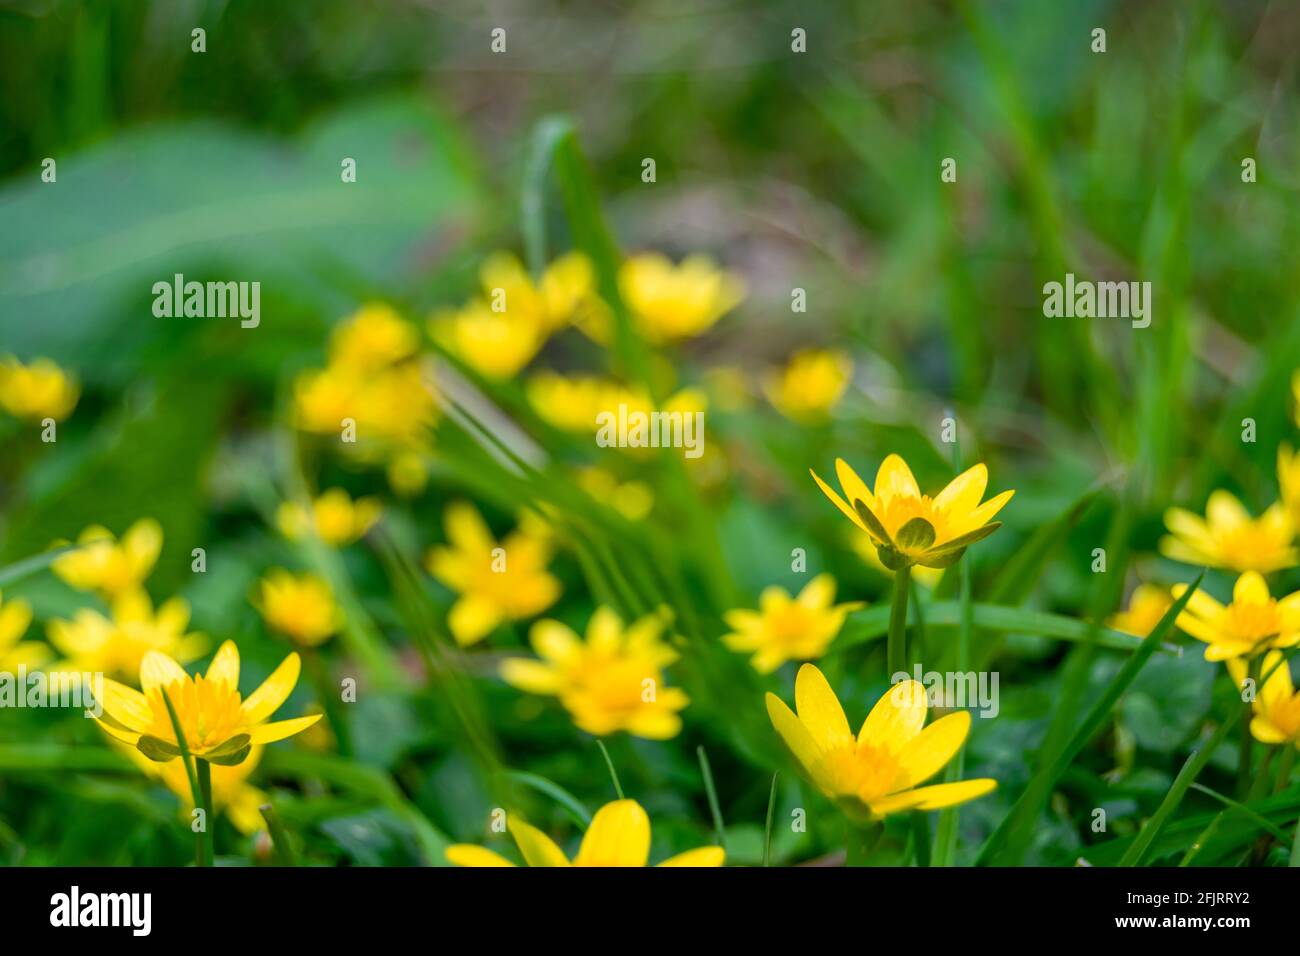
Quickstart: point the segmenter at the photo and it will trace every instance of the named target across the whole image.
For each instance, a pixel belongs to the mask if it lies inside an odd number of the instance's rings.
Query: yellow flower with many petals
[[[1196,639],[1206,642],[1205,659],[1212,661],[1223,661],[1256,655],[1270,648],[1288,648],[1300,643],[1300,591],[1279,600],[1273,598],[1262,575],[1252,570],[1240,575],[1235,584],[1231,604],[1222,605],[1200,588],[1195,591],[1177,621],[1178,627]],[[1179,599],[1189,586],[1180,583],[1172,588],[1173,599]]]
[[[842,458],[836,460],[836,471],[847,502],[812,471],[813,477],[825,495],[870,538],[883,565],[891,571],[917,564],[931,568],[945,568],[959,560],[967,547],[998,530],[1000,522],[990,522],[1015,493],[1009,490],[981,503],[987,484],[987,469],[981,462],[952,480],[934,499],[921,494],[916,481],[903,459],[893,453],[884,459],[877,473],[874,493]]]
[[[430,549],[425,565],[433,576],[460,595],[449,615],[448,625],[460,646],[467,646],[483,639],[503,622],[525,619],[541,613],[560,597],[561,584],[547,569],[553,547],[549,536],[521,521],[519,528],[498,543],[476,508],[464,501],[448,505],[444,518],[448,544]]]
[[[698,336],[706,331],[744,299],[746,292],[744,282],[735,274],[718,268],[707,256],[689,256],[676,266],[662,254],[650,253],[629,257],[621,266],[618,278],[620,293],[642,335],[651,343],[665,343]],[[608,334],[598,327],[594,337],[601,341]]]
[[[760,595],[759,610],[738,609],[727,612],[723,617],[734,632],[723,636],[724,643],[733,650],[754,654],[750,661],[760,673],[770,673],[789,660],[815,660],[822,656],[842,627],[847,614],[863,606],[861,602],[833,605],[836,586],[831,574],[822,574],[811,580],[794,599],[784,588],[770,586]]]
[[[651,839],[651,826],[646,812],[636,801],[624,799],[606,804],[596,812],[583,838],[577,855],[571,863],[563,850],[542,831],[509,815],[507,826],[525,862],[531,867],[644,867],[648,864]],[[475,845],[459,844],[446,848],[446,859],[455,865],[467,867],[508,867],[516,865],[495,852]],[[725,862],[725,851],[720,847],[701,847],[674,856],[656,865],[672,867],[719,867]]]
[[[1286,509],[1279,501],[1257,519],[1252,517],[1239,500],[1226,490],[1216,490],[1209,496],[1205,519],[1182,508],[1169,508],[1165,514],[1165,522],[1171,534],[1161,539],[1160,550],[1165,556],[1183,563],[1235,570],[1268,573],[1297,565],[1300,558],[1292,544],[1295,535],[1294,526]]]
[[[109,679],[104,679],[102,704],[105,716],[96,720],[109,735],[137,748],[153,761],[166,762],[180,755],[181,751],[164,695],[171,703],[190,754],[214,764],[235,765],[247,758],[253,746],[279,741],[302,731],[320,719],[320,715],[271,722],[267,719],[286,701],[297,683],[301,665],[298,655],[292,652],[246,700],[238,690],[241,663],[235,643],[226,640],[218,650],[204,676],[190,676],[171,658],[154,650],[145,655],[140,671],[141,692]]]
[[[0,593],[0,671],[12,672],[23,666],[32,671],[45,663],[49,655],[48,649],[43,644],[33,641],[20,641],[32,621],[32,609],[28,603],[20,599],[4,600]]]
[[[818,421],[824,419],[842,397],[852,375],[853,363],[846,353],[836,350],[808,349],[796,353],[785,367],[769,376],[765,386],[770,402],[785,416],[798,422]]]
[[[338,547],[354,542],[366,534],[378,520],[382,510],[379,501],[371,496],[352,500],[345,490],[334,488],[326,491],[312,502],[310,513],[296,502],[283,502],[277,512],[277,523],[284,536],[294,540],[302,538],[310,527],[324,543]]]
[[[303,646],[311,647],[320,645],[339,630],[343,623],[343,613],[336,603],[332,589],[324,578],[310,573],[297,575],[284,569],[273,569],[259,583],[259,588],[252,602],[271,629],[284,634]]]
[[[1279,448],[1278,457],[1278,474],[1282,505],[1287,509],[1293,528],[1300,528],[1300,452],[1292,452],[1289,446],[1284,445]]]
[[[1296,692],[1288,662],[1280,651],[1270,651],[1263,659],[1260,672],[1262,684],[1252,703],[1253,717],[1249,728],[1256,740],[1270,745],[1291,743],[1300,750],[1300,693]],[[1227,661],[1227,666],[1238,689],[1244,688],[1249,671],[1245,661],[1238,658]]]
[[[0,407],[15,417],[38,422],[48,418],[61,421],[68,417],[76,406],[80,392],[76,380],[49,359],[37,359],[26,366],[11,355],[0,359]]]
[[[907,680],[894,685],[873,707],[855,738],[840,703],[821,672],[814,665],[804,664],[797,675],[795,691],[797,714],[773,694],[766,695],[767,711],[775,728],[812,782],[855,820],[878,819],[900,811],[942,809],[986,795],[996,787],[996,781],[988,778],[925,786],[918,786],[945,768],[969,735],[971,717],[965,710],[949,714],[923,728],[927,711],[927,691],[919,681]]]
[[[144,656],[151,651],[161,652],[185,664],[204,653],[208,646],[207,639],[200,634],[186,632],[190,622],[190,607],[183,598],[173,597],[155,610],[147,593],[141,587],[117,595],[112,601],[108,618],[94,609],[80,608],[71,620],[53,619],[46,626],[48,640],[65,657],[52,670],[104,673],[131,683],[136,683]]]
[[[625,627],[617,614],[607,607],[599,607],[589,621],[585,642],[570,627],[553,620],[538,621],[530,631],[530,642],[542,660],[513,658],[501,665],[501,675],[509,684],[531,693],[557,696],[579,728],[599,737],[622,731],[649,739],[670,739],[682,729],[679,713],[690,701],[682,689],[663,686],[662,668],[674,662],[678,655],[661,637],[665,622],[660,615],[650,615]]]
[[[1146,637],[1156,626],[1172,605],[1173,599],[1168,588],[1151,584],[1143,583],[1136,588],[1130,598],[1128,608],[1111,616],[1107,622],[1108,627],[1141,637]]]
[[[106,529],[97,525],[86,528],[78,538],[77,548],[55,559],[51,567],[57,576],[73,587],[81,590],[98,592],[110,597],[140,587],[155,565],[163,544],[163,531],[157,521],[146,517],[137,521],[118,540]]]
[[[236,765],[226,766],[218,764],[212,766],[210,779],[214,813],[224,812],[235,828],[247,837],[267,828],[259,808],[269,802],[269,796],[263,791],[249,784],[248,780],[260,761],[264,748],[260,746],[253,746],[245,760]],[[193,807],[193,797],[185,762],[178,760],[160,763],[147,758],[135,747],[121,748],[146,775],[157,778],[180,799],[183,817],[189,823]]]

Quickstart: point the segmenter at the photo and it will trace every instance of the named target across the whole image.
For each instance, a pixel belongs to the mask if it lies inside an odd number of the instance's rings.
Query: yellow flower
[[[1247,571],[1235,583],[1232,602],[1225,607],[1201,589],[1194,592],[1177,620],[1177,626],[1193,637],[1207,643],[1205,658],[1211,661],[1222,661],[1253,656],[1270,648],[1286,648],[1300,643],[1300,591],[1279,600],[1272,598],[1265,580],[1257,571]],[[1187,589],[1187,585],[1180,584],[1173,587],[1172,594],[1176,601]]]
[[[1182,508],[1169,508],[1165,514],[1165,523],[1172,534],[1161,539],[1159,550],[1169,558],[1186,563],[1234,570],[1267,573],[1296,565],[1300,559],[1293,545],[1294,527],[1284,506],[1277,502],[1255,520],[1235,496],[1225,490],[1216,490],[1209,496],[1205,520]]]
[[[247,758],[252,746],[281,740],[303,731],[317,721],[321,715],[271,722],[267,719],[282,705],[296,685],[300,670],[299,655],[292,652],[248,698],[242,699],[238,689],[240,661],[235,643],[226,640],[218,650],[204,676],[190,676],[171,658],[154,650],[146,654],[139,671],[142,693],[108,678],[104,681],[102,705],[106,716],[96,721],[112,736],[139,749],[146,757],[163,763],[181,754],[163,693],[171,701],[190,753],[215,764],[234,765]]]
[[[810,349],[797,352],[785,368],[771,375],[765,385],[769,400],[785,416],[799,422],[823,420],[832,408],[840,401],[852,375],[853,363],[843,351]]]
[[[526,385],[526,393],[530,402],[541,417],[553,426],[567,431],[595,433],[601,428],[597,418],[603,413],[619,416],[619,406],[626,406],[629,421],[641,415],[650,416],[656,410],[672,414],[693,415],[707,410],[707,398],[701,390],[686,387],[666,399],[658,409],[643,391],[610,380],[588,376],[566,377],[548,370],[531,377]],[[645,451],[641,447],[630,451]]]
[[[1107,625],[1111,628],[1141,637],[1146,637],[1156,626],[1174,602],[1169,589],[1156,585],[1143,583],[1139,585],[1131,596],[1127,610],[1119,612],[1109,618]]]
[[[863,606],[861,602],[833,605],[836,586],[830,573],[814,577],[793,600],[785,589],[775,586],[765,589],[760,596],[759,611],[740,609],[729,611],[723,616],[734,632],[723,636],[724,643],[733,650],[754,653],[751,662],[760,673],[770,673],[789,660],[813,660],[821,657],[840,630],[847,614]]]
[[[334,329],[330,342],[330,363],[338,367],[363,372],[374,372],[405,361],[415,355],[419,346],[419,334],[416,328],[402,319],[392,307],[379,303],[370,303],[363,306]]]
[[[514,376],[532,360],[546,341],[546,330],[535,316],[510,311],[496,312],[484,300],[474,300],[459,310],[440,310],[430,319],[429,330],[432,338],[486,378],[500,380]]]
[[[639,481],[620,482],[611,472],[595,467],[587,467],[578,471],[578,484],[592,497],[611,506],[630,521],[640,521],[649,514],[653,506],[653,493],[649,486]]]
[[[662,254],[651,253],[629,257],[618,272],[620,293],[642,335],[652,343],[663,343],[697,336],[708,330],[726,313],[738,305],[745,296],[745,284],[736,274],[717,268],[706,256],[690,256],[676,266]],[[596,336],[599,341],[605,333],[597,330]]]
[[[798,716],[773,693],[765,696],[770,721],[813,783],[855,819],[865,820],[914,809],[927,811],[959,804],[987,794],[996,788],[996,781],[986,778],[919,787],[935,775],[952,759],[968,737],[971,715],[962,710],[940,718],[922,730],[928,708],[924,685],[911,679],[892,686],[871,710],[855,739],[840,703],[818,667],[805,663],[797,674],[795,694]]]
[[[510,814],[507,825],[525,862],[531,867],[645,867],[648,863],[651,839],[650,821],[645,811],[636,801],[624,799],[606,804],[596,812],[583,838],[577,855],[571,863],[562,849],[544,833]],[[446,848],[446,859],[455,865],[467,867],[509,867],[515,865],[497,853],[475,845],[459,844]],[[717,867],[723,865],[726,852],[720,847],[701,847],[674,856],[656,865],[675,867]]]
[[[1279,448],[1278,457],[1278,474],[1282,503],[1287,508],[1293,527],[1300,528],[1300,453],[1293,453],[1289,446],[1284,445]]]
[[[987,484],[987,469],[981,462],[956,477],[934,498],[922,495],[910,470],[902,458],[893,453],[884,459],[877,473],[874,494],[843,459],[836,459],[837,474],[848,503],[812,471],[813,477],[825,495],[871,539],[885,568],[893,571],[916,564],[931,568],[945,568],[959,560],[967,547],[998,530],[1000,522],[989,523],[1015,493],[1009,490],[981,503]]]
[[[110,597],[140,587],[154,567],[162,547],[163,535],[161,526],[151,518],[137,520],[125,533],[119,542],[107,529],[97,525],[86,528],[78,538],[78,549],[58,557],[52,564],[53,571],[69,585],[80,590],[100,592]]]
[[[408,450],[394,455],[387,464],[386,476],[390,486],[397,495],[408,498],[418,495],[426,487],[429,476],[424,454],[417,450]]]
[[[338,547],[354,542],[367,533],[380,517],[381,507],[377,498],[365,497],[353,501],[344,489],[328,489],[312,503],[310,518],[302,506],[295,502],[283,502],[277,511],[277,523],[282,533],[290,539],[300,539],[305,535],[309,527],[313,527],[318,537],[327,544]]]
[[[109,674],[132,683],[136,682],[144,656],[151,651],[161,652],[185,664],[203,654],[209,645],[201,634],[186,632],[190,621],[190,607],[183,598],[175,597],[165,602],[155,610],[148,594],[141,587],[118,595],[111,601],[109,618],[90,608],[79,609],[71,620],[53,619],[46,626],[48,640],[65,658],[52,669]]]
[[[870,536],[862,535],[856,527],[848,530],[848,545],[863,561],[888,578],[892,578],[896,572],[883,564],[873,540]],[[929,589],[933,589],[946,572],[942,569],[930,568],[917,565],[910,570],[912,580]]]
[[[573,251],[556,258],[544,271],[539,283],[534,284],[527,271],[515,256],[508,253],[495,253],[485,261],[480,271],[480,281],[486,296],[491,299],[499,290],[503,293],[505,312],[536,323],[544,336],[587,314],[589,310],[601,307],[596,295],[594,269],[588,257],[579,252]]]
[[[246,837],[267,828],[259,808],[269,802],[269,795],[248,783],[248,779],[260,761],[264,748],[260,746],[253,746],[245,760],[236,765],[226,766],[218,764],[212,766],[210,779],[214,812],[224,812],[233,825]],[[157,778],[180,799],[183,815],[188,823],[193,807],[193,798],[185,763],[178,760],[158,763],[142,755],[137,748],[122,746],[122,750],[148,776]]]
[[[75,380],[49,359],[38,358],[29,365],[24,365],[11,355],[0,359],[0,407],[15,417],[36,421],[48,418],[61,421],[71,414],[79,398],[79,388]]]
[[[477,510],[467,502],[456,502],[447,507],[444,518],[448,545],[430,549],[425,565],[433,576],[460,595],[450,613],[448,623],[454,637],[461,646],[468,646],[483,639],[503,622],[528,618],[540,613],[553,604],[561,594],[560,582],[546,570],[553,547],[548,536],[524,525],[498,543]]]
[[[29,627],[32,617],[32,609],[28,603],[20,599],[5,601],[0,594],[0,671],[13,672],[22,666],[32,671],[44,664],[48,657],[48,650],[44,645],[34,641],[22,642],[20,640]]]
[[[252,602],[271,629],[284,634],[303,646],[311,647],[320,645],[339,630],[343,623],[343,615],[336,603],[329,583],[320,576],[309,573],[298,575],[283,569],[274,569],[259,582],[259,592]]]
[[[600,737],[624,730],[633,735],[649,739],[670,739],[682,729],[679,713],[690,701],[682,689],[663,686],[662,668],[674,662],[678,655],[661,637],[665,620],[652,614],[626,627],[613,610],[600,606],[589,621],[585,642],[567,626],[554,620],[538,621],[530,631],[530,643],[543,660],[516,658],[505,661],[501,667],[502,678],[514,686],[530,693],[557,696],[580,729]]]
[[[1263,682],[1256,695],[1252,705],[1254,714],[1250,726],[1252,734],[1261,744],[1293,744],[1300,750],[1300,696],[1295,689],[1288,664],[1280,651],[1270,651],[1264,658],[1260,672]],[[1247,663],[1241,659],[1227,660],[1227,666],[1237,687],[1242,689],[1248,674]]]

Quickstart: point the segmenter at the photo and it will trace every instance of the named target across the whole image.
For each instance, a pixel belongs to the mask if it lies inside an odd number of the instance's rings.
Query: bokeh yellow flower
[[[734,631],[721,638],[731,650],[752,654],[751,663],[760,673],[769,673],[791,660],[806,661],[820,659],[842,627],[847,614],[863,606],[861,602],[834,604],[836,585],[831,574],[821,574],[809,581],[795,599],[783,588],[774,586],[764,589],[759,600],[759,610],[737,609],[727,612],[723,618]]]
[[[498,543],[474,505],[457,501],[447,507],[444,518],[448,544],[432,548],[426,558],[428,572],[460,596],[449,613],[448,626],[461,647],[478,642],[504,622],[531,618],[551,606],[561,595],[561,584],[547,569],[554,548],[548,535],[522,521],[517,529]]]
[[[601,307],[595,289],[595,273],[590,259],[581,252],[572,251],[558,257],[545,268],[539,282],[535,284],[518,258],[509,253],[495,253],[487,258],[480,270],[480,281],[485,296],[490,300],[498,290],[502,291],[506,313],[536,322],[545,336],[583,317],[589,310]]]
[[[765,390],[774,407],[788,418],[798,422],[814,422],[825,419],[842,397],[852,376],[853,363],[847,354],[838,350],[808,349],[795,353],[784,368],[771,374],[765,382]]]
[[[171,658],[154,650],[145,655],[140,671],[141,692],[106,678],[103,687],[104,716],[96,720],[108,734],[138,749],[149,759],[164,763],[180,755],[179,743],[163,695],[170,699],[190,753],[213,764],[235,765],[248,757],[253,746],[281,740],[303,731],[320,719],[320,715],[271,722],[267,719],[285,702],[295,687],[300,671],[300,658],[292,652],[246,700],[239,691],[240,661],[235,643],[226,640],[217,651],[204,676],[190,676]]]
[[[270,628],[306,647],[319,646],[343,626],[343,614],[335,600],[332,588],[324,578],[312,573],[295,574],[287,570],[278,568],[269,572],[260,582],[252,602]]]
[[[653,343],[667,343],[697,336],[708,330],[725,314],[737,306],[746,297],[745,283],[736,274],[720,269],[706,256],[689,256],[676,266],[666,257],[656,252],[628,257],[619,270],[620,293],[638,329],[647,340]]]
[[[1292,543],[1296,533],[1291,519],[1282,503],[1276,503],[1257,519],[1252,517],[1239,500],[1229,492],[1218,489],[1209,495],[1205,519],[1182,508],[1169,508],[1165,514],[1165,523],[1171,533],[1160,540],[1160,550],[1167,557],[1184,563],[1235,570],[1267,573],[1295,566],[1300,559]]]
[[[149,596],[141,587],[117,595],[111,600],[108,617],[91,608],[78,609],[71,620],[53,619],[46,624],[47,639],[64,657],[51,669],[106,674],[132,684],[136,683],[144,656],[151,651],[161,652],[185,664],[203,654],[209,645],[202,634],[188,632],[191,610],[184,598],[173,597],[155,609]]]
[[[430,318],[429,331],[432,339],[486,378],[497,380],[507,379],[515,375],[531,361],[546,341],[547,333],[537,318],[531,315],[519,315],[511,311],[496,312],[484,300],[474,300],[461,308],[439,310]]]
[[[377,372],[412,358],[418,350],[420,340],[418,330],[412,325],[404,321],[392,307],[381,303],[369,303],[364,305],[333,330],[330,339],[330,361],[332,365],[361,372]]]
[[[653,508],[654,496],[650,486],[642,482],[633,480],[622,482],[609,471],[594,467],[587,467],[579,470],[577,476],[579,486],[595,499],[611,506],[630,521],[639,521],[645,518]]]
[[[245,760],[235,765],[212,764],[210,780],[214,813],[224,813],[238,831],[247,837],[267,828],[259,808],[269,802],[269,795],[247,782],[261,759],[264,747],[253,746]],[[121,750],[147,775],[158,779],[179,798],[183,815],[188,824],[193,808],[193,797],[185,763],[179,760],[159,763],[147,758],[137,748],[122,746]]]
[[[1223,661],[1256,655],[1270,648],[1288,648],[1300,643],[1300,591],[1279,600],[1272,597],[1265,579],[1258,572],[1248,571],[1240,576],[1234,586],[1232,601],[1225,607],[1200,588],[1193,593],[1176,623],[1183,631],[1207,644],[1205,658],[1211,661]],[[1188,589],[1186,584],[1177,584],[1171,590],[1176,601]]]
[[[379,519],[382,509],[378,498],[364,497],[354,500],[343,489],[333,488],[324,492],[311,503],[310,513],[297,502],[283,502],[277,512],[277,525],[285,536],[294,540],[303,538],[311,527],[324,543],[337,547],[347,545],[364,536]]]
[[[1279,447],[1277,469],[1282,503],[1287,510],[1293,528],[1300,529],[1300,452],[1293,452],[1287,444]]]
[[[986,466],[979,463],[956,477],[934,498],[921,494],[913,474],[902,458],[893,453],[885,458],[877,473],[874,493],[842,458],[836,460],[837,474],[847,502],[812,471],[813,477],[825,495],[874,542],[883,565],[891,571],[917,564],[931,568],[945,568],[959,560],[968,546],[997,531],[1001,522],[990,522],[1015,493],[1009,490],[981,503],[988,479]]]
[[[971,717],[965,710],[945,715],[923,729],[928,707],[926,687],[911,679],[892,686],[871,710],[855,738],[840,703],[819,668],[805,663],[797,674],[795,693],[797,714],[771,692],[765,698],[771,722],[811,781],[855,820],[879,819],[894,813],[916,809],[927,811],[960,804],[995,790],[996,780],[986,778],[926,786],[918,786],[942,770],[959,750],[969,734]]]
[[[1108,619],[1107,624],[1111,628],[1141,637],[1146,637],[1156,626],[1172,605],[1173,599],[1168,588],[1146,583],[1137,586],[1131,596],[1127,609],[1116,613]]]
[[[622,731],[647,739],[667,739],[677,735],[682,726],[679,713],[690,701],[682,689],[664,686],[662,669],[676,660],[678,655],[661,637],[666,622],[658,615],[650,615],[625,627],[616,612],[603,606],[597,609],[588,623],[585,641],[566,625],[554,620],[538,621],[530,631],[530,643],[542,660],[515,658],[502,662],[501,675],[508,683],[530,693],[556,696],[579,728],[599,737]]]
[[[1270,745],[1291,743],[1300,750],[1300,693],[1296,692],[1288,662],[1280,651],[1273,650],[1267,653],[1263,660],[1259,674],[1263,684],[1257,690],[1252,705],[1253,715],[1249,729],[1256,740]],[[1247,662],[1239,657],[1225,662],[1238,689],[1244,688],[1249,672]]]
[[[509,814],[507,826],[528,867],[643,867],[648,865],[651,840],[651,827],[647,813],[636,801],[625,799],[606,804],[597,811],[582,839],[577,856],[570,862],[563,850],[543,832]],[[516,865],[493,851],[471,844],[455,844],[446,849],[447,860],[455,865],[467,867],[508,867]],[[719,867],[725,862],[725,851],[720,847],[701,847],[674,856],[656,865],[672,867]]]
[[[13,672],[22,667],[33,670],[43,665],[50,655],[46,645],[33,641],[20,641],[32,621],[32,608],[26,601],[19,599],[5,600],[0,593],[0,672]]]
[[[137,520],[118,541],[107,529],[97,525],[84,529],[77,541],[78,548],[55,559],[52,566],[54,573],[71,586],[80,590],[98,592],[108,597],[139,588],[156,564],[163,542],[163,531],[158,522],[150,518]]]
[[[641,415],[649,416],[655,411],[692,415],[707,411],[707,398],[703,391],[693,388],[684,388],[670,396],[657,408],[644,391],[606,379],[589,376],[567,377],[547,370],[531,377],[525,387],[530,403],[544,420],[562,430],[595,434],[599,428],[598,416],[606,412],[618,416],[620,406],[626,406],[628,419]],[[649,449],[629,448],[633,453]]]
[[[26,366],[12,356],[0,357],[0,407],[15,417],[33,421],[41,421],[48,418],[58,421],[66,419],[76,406],[80,393],[76,380],[52,361],[40,357]]]

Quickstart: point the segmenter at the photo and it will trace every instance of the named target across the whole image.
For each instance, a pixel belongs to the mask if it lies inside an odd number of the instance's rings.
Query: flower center
[[[164,689],[175,711],[187,745],[192,751],[201,752],[216,746],[238,733],[243,724],[240,693],[223,680],[211,681],[202,676],[174,681]],[[151,690],[148,697],[154,719],[149,734],[174,744],[178,743],[161,687]]]

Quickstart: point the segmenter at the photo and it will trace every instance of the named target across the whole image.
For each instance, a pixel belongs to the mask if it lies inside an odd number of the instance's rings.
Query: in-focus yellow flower
[[[587,467],[578,471],[578,484],[592,497],[611,506],[632,521],[639,521],[645,518],[653,508],[653,492],[645,483],[637,481],[620,482],[615,475],[606,470],[594,467]]]
[[[259,589],[252,602],[271,629],[283,634],[305,647],[313,647],[322,644],[343,626],[343,613],[336,603],[332,589],[325,579],[313,573],[295,574],[287,570],[277,568],[269,572],[259,583]]]
[[[63,421],[75,408],[80,392],[76,380],[50,360],[39,358],[26,366],[11,355],[0,358],[0,407],[15,417],[40,422],[47,418]]]
[[[259,808],[269,802],[269,795],[248,783],[248,779],[260,761],[264,748],[260,746],[253,746],[244,762],[232,766],[212,765],[210,777],[214,812],[223,813],[245,837],[267,829]],[[157,778],[180,799],[183,816],[188,823],[193,807],[193,798],[185,763],[179,760],[159,763],[147,758],[137,748],[121,746],[122,750],[146,775]]]
[[[43,644],[33,641],[24,642],[20,640],[30,625],[32,618],[32,609],[26,601],[19,599],[4,600],[0,593],[0,672],[15,672],[20,666],[32,671],[44,664],[50,654]]]
[[[783,587],[771,586],[760,594],[759,611],[740,609],[728,611],[723,617],[734,632],[723,636],[724,643],[733,650],[754,654],[750,661],[760,673],[770,673],[789,660],[815,660],[822,656],[842,627],[847,614],[863,606],[861,602],[833,605],[836,586],[831,574],[822,574],[809,581],[795,599]]]
[[[1300,528],[1300,453],[1293,453],[1288,445],[1284,445],[1279,448],[1278,457],[1278,474],[1282,505],[1287,509],[1293,528]]]
[[[1240,576],[1235,584],[1231,603],[1225,607],[1201,589],[1196,590],[1176,622],[1178,627],[1196,639],[1206,642],[1205,659],[1212,661],[1223,661],[1256,655],[1270,648],[1288,648],[1300,643],[1300,591],[1279,600],[1272,598],[1264,578],[1259,572],[1249,571]],[[1177,584],[1171,590],[1176,601],[1188,589],[1186,584]]]
[[[796,353],[784,368],[770,375],[764,389],[775,408],[787,417],[799,422],[821,421],[842,398],[853,372],[853,364],[847,353],[837,350],[808,349]]]
[[[149,517],[137,521],[125,532],[119,542],[107,529],[97,525],[86,528],[77,539],[78,548],[55,559],[51,568],[62,580],[78,590],[96,591],[110,597],[140,587],[155,565],[163,544],[163,532],[159,523]]]
[[[863,821],[913,809],[927,811],[960,804],[995,790],[996,780],[986,778],[926,786],[918,786],[942,770],[965,742],[970,729],[970,714],[963,710],[944,716],[923,728],[927,711],[927,691],[922,683],[908,679],[893,686],[873,707],[855,738],[840,703],[819,668],[805,663],[797,675],[795,691],[797,714],[771,692],[766,696],[767,711],[775,728],[812,782],[854,819]]]
[[[238,687],[241,662],[235,643],[226,640],[217,651],[205,675],[191,677],[171,658],[154,650],[145,655],[140,671],[141,692],[109,679],[104,679],[102,703],[105,715],[96,722],[112,736],[140,750],[147,758],[164,763],[181,754],[164,695],[171,701],[190,753],[213,764],[234,765],[247,758],[253,746],[277,741],[301,732],[321,718],[319,714],[268,723],[268,718],[283,704],[295,687],[300,671],[300,656],[292,652],[248,698],[242,699]]]
[[[837,476],[848,502],[831,489],[815,472],[811,473],[824,494],[874,542],[883,565],[892,571],[917,564],[931,568],[946,568],[961,558],[967,546],[990,535],[1002,524],[990,521],[1015,494],[1011,489],[981,503],[988,477],[985,464],[977,464],[954,479],[933,499],[921,494],[912,473],[901,457],[892,453],[884,459],[877,473],[874,494],[843,459],[836,459]]]
[[[334,488],[326,491],[312,502],[310,516],[302,506],[295,502],[283,502],[277,512],[277,524],[286,537],[296,540],[302,538],[311,527],[325,544],[339,547],[352,543],[365,535],[378,520],[382,510],[379,501],[371,496],[354,500],[342,489]]]
[[[1300,693],[1296,692],[1288,663],[1280,651],[1273,650],[1264,657],[1259,674],[1263,681],[1252,704],[1253,716],[1250,727],[1253,736],[1263,744],[1292,744],[1300,750]],[[1235,658],[1225,662],[1238,689],[1243,688],[1248,675],[1248,667],[1245,659]]]
[[[1253,518],[1238,499],[1226,490],[1216,490],[1209,496],[1205,519],[1182,508],[1169,508],[1165,514],[1165,523],[1172,535],[1161,538],[1160,550],[1167,557],[1185,563],[1239,571],[1258,571],[1265,574],[1297,565],[1300,558],[1292,544],[1295,534],[1294,527],[1285,507],[1279,501],[1257,519]]]
[[[499,544],[475,507],[465,502],[456,502],[447,507],[444,518],[448,544],[431,549],[426,559],[426,567],[433,576],[460,595],[449,615],[448,625],[460,646],[467,646],[483,639],[503,622],[524,619],[537,615],[553,604],[560,596],[561,584],[547,569],[553,546],[549,536],[521,522],[519,527]]]
[[[1108,627],[1141,637],[1146,637],[1156,626],[1174,602],[1168,588],[1146,583],[1138,586],[1131,595],[1128,608],[1111,616],[1107,622]]]
[[[618,272],[620,293],[642,335],[652,343],[664,343],[697,336],[711,328],[721,317],[739,304],[746,295],[744,282],[736,274],[718,268],[707,256],[689,256],[676,266],[666,257],[655,252],[629,257]],[[599,341],[608,334],[598,330],[594,335]]]
[[[585,641],[566,625],[554,620],[538,621],[530,631],[530,642],[542,660],[515,658],[502,662],[501,675],[509,684],[531,693],[557,696],[580,729],[599,737],[622,731],[648,739],[670,739],[680,731],[682,722],[679,713],[690,701],[680,688],[663,686],[662,668],[674,662],[678,655],[661,637],[665,622],[660,615],[649,615],[625,628],[617,613],[602,606],[596,610],[588,624]]]
[[[190,607],[183,598],[173,597],[155,609],[149,596],[142,587],[118,594],[111,602],[109,618],[91,608],[78,609],[71,620],[52,619],[45,625],[49,641],[63,656],[63,660],[51,669],[81,672],[102,673],[133,683],[137,681],[143,657],[150,651],[161,652],[185,664],[203,654],[208,648],[207,640],[202,634],[186,632],[190,622]]]
[[[636,801],[624,799],[606,804],[597,811],[581,842],[578,854],[571,863],[560,847],[540,830],[509,815],[507,825],[525,862],[531,867],[643,867],[648,865],[651,840],[650,821],[645,811]],[[508,867],[516,865],[495,852],[475,845],[457,844],[446,848],[446,859],[455,865],[467,867]],[[656,865],[676,867],[716,867],[724,865],[725,853],[721,847],[701,847],[674,856]]]

